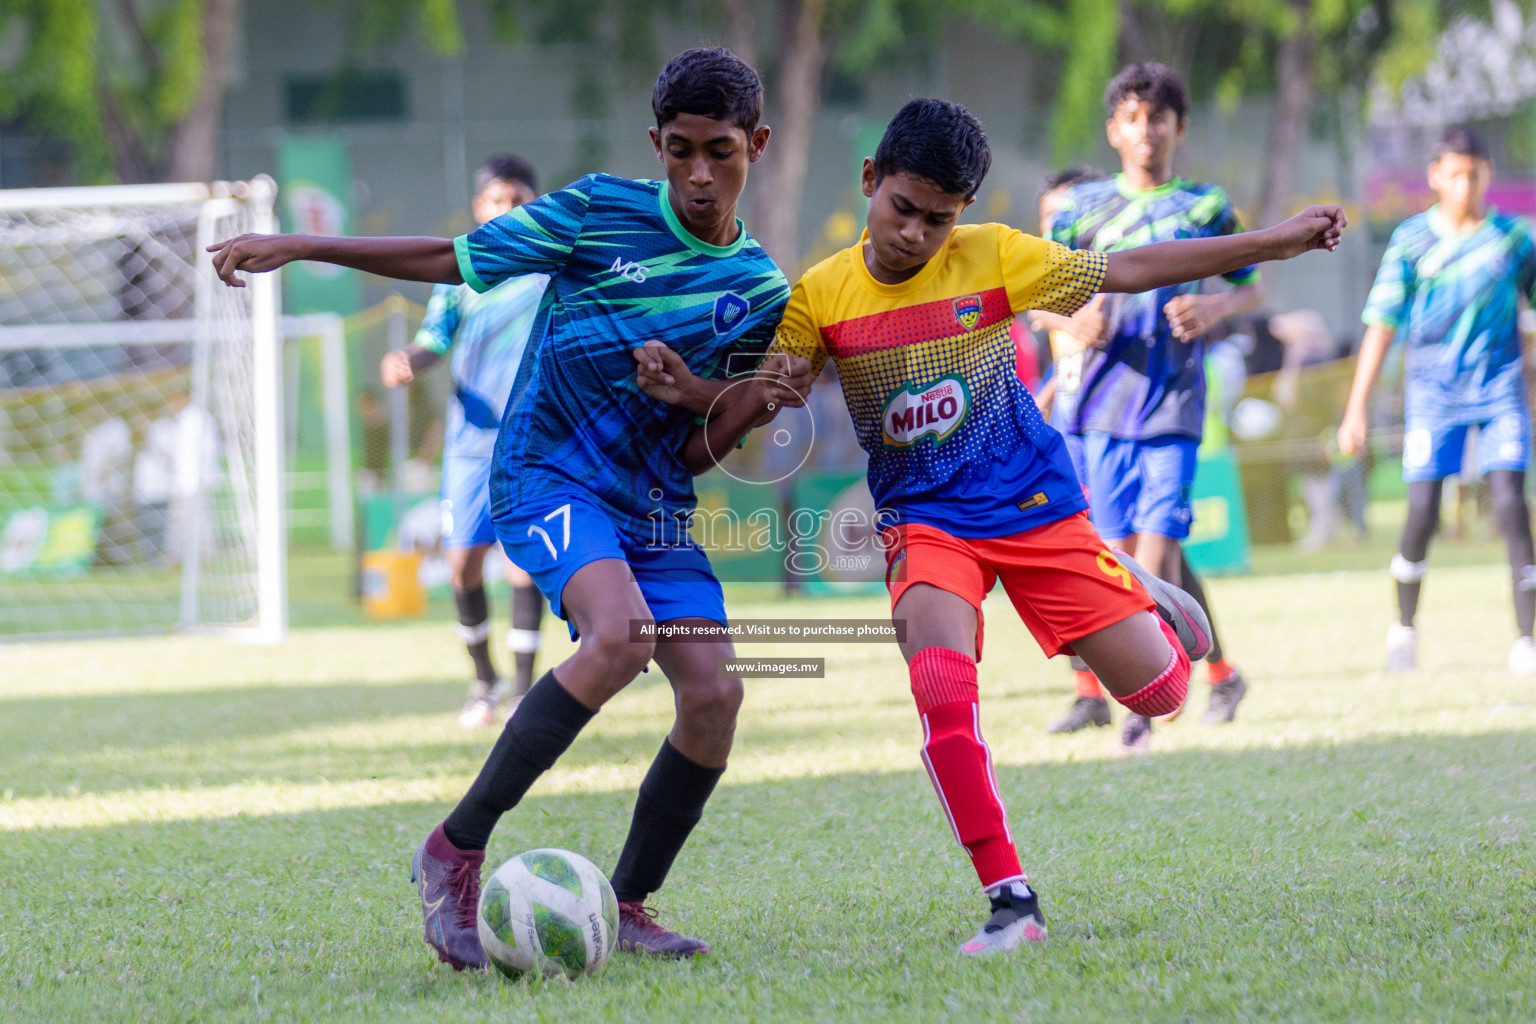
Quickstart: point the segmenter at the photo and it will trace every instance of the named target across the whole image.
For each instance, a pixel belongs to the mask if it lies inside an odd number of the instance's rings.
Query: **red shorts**
[[[1145,590],[1115,558],[1083,512],[1018,534],[994,538],[959,538],[930,525],[917,523],[888,527],[883,535],[888,561],[886,580],[894,609],[909,586],[923,582],[961,597],[975,607],[977,614],[976,656],[980,660],[983,636],[982,601],[999,579],[1013,605],[1045,654],[1072,653],[1069,642],[1156,606]]]

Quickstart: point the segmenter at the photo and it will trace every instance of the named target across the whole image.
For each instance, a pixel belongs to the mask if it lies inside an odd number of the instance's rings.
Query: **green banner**
[[[1184,547],[1190,565],[1204,573],[1216,575],[1246,573],[1251,569],[1251,551],[1243,488],[1235,456],[1230,448],[1202,449],[1191,497],[1194,521]]]
[[[100,527],[100,513],[93,507],[83,504],[52,508],[40,506],[21,509],[8,515],[0,515],[0,575],[51,574],[71,574],[85,571],[93,559]]]
[[[283,231],[337,237],[353,233],[352,178],[349,146],[343,139],[332,137],[284,138],[279,148],[280,197]],[[318,312],[352,313],[361,308],[363,299],[361,275],[355,271],[317,262],[297,262],[284,267],[284,311],[295,314]]]

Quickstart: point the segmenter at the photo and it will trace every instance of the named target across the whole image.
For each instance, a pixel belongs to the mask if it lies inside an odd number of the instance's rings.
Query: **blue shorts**
[[[1086,461],[1085,440],[1082,436],[1063,431],[1062,435],[1068,454],[1079,484],[1087,491],[1088,470]]]
[[[1408,482],[1433,481],[1456,475],[1461,471],[1469,424],[1431,427],[1409,421],[1405,429],[1403,459],[1403,479]],[[1499,470],[1526,471],[1530,451],[1530,419],[1528,413],[1522,410],[1503,414],[1481,424],[1476,444],[1478,473],[1485,474]]]
[[[1089,432],[1083,437],[1091,520],[1105,539],[1118,540],[1139,533],[1155,534],[1181,541],[1188,537],[1192,520],[1191,495],[1197,464],[1198,439],[1174,435],[1145,440],[1121,440],[1102,432]]]
[[[726,625],[723,591],[703,550],[694,545],[651,546],[626,536],[594,498],[582,492],[572,490],[542,496],[521,505],[495,520],[496,533],[510,559],[528,572],[556,615],[566,619],[573,639],[579,634],[564,612],[560,596],[575,571],[592,562],[606,558],[626,561],[655,621],[662,622],[697,617]]]
[[[1071,432],[1067,421],[1072,417],[1062,413],[1059,408],[1053,408],[1050,424],[1060,432],[1066,445],[1068,455],[1080,485],[1087,489],[1087,469],[1085,455],[1084,437]]]
[[[497,538],[490,512],[489,482],[493,459],[484,457],[444,456],[441,477],[442,542],[445,549],[463,549],[493,544]]]

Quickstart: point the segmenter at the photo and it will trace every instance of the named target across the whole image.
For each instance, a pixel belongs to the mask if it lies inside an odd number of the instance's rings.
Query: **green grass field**
[[[1410,679],[1378,672],[1390,590],[1375,558],[1372,571],[1220,580],[1211,584],[1228,647],[1253,684],[1236,725],[1201,728],[1202,692],[1184,718],[1158,730],[1151,759],[1112,762],[1108,729],[1062,739],[1042,732],[1070,695],[1065,665],[1046,664],[1005,605],[992,603],[982,676],[984,721],[1025,864],[1041,892],[1052,935],[1049,946],[982,963],[956,954],[985,911],[917,760],[919,732],[898,652],[885,646],[744,647],[744,654],[827,656],[826,680],[751,682],[731,769],[657,903],[670,924],[713,941],[714,954],[697,964],[620,961],[582,982],[513,982],[443,968],[424,946],[406,860],[476,770],[493,737],[454,727],[465,658],[444,621],[299,630],[279,649],[239,647],[213,638],[148,638],[0,648],[0,1021],[187,1020],[513,1021],[538,1020],[1488,1021],[1536,1019],[1536,684],[1511,678],[1502,667],[1511,633],[1504,570],[1492,564],[1435,569],[1421,613],[1423,669]],[[614,701],[493,838],[491,861],[540,844],[569,847],[610,869],[626,828],[634,789],[670,721],[668,690],[652,673]],[[799,605],[738,594],[738,616],[881,616],[882,598]],[[569,647],[551,624],[551,655]]]

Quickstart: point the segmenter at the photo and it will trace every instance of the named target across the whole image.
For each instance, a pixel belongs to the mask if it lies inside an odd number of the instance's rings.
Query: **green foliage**
[[[1052,125],[1053,152],[1060,156],[1090,152],[1102,136],[1103,114],[1101,104],[1105,84],[1116,71],[1120,13],[1118,0],[1068,0],[1069,20],[1074,25],[1094,27],[1068,53],[1063,67]]]
[[[149,84],[153,90],[152,112],[155,121],[162,127],[172,125],[191,110],[198,98],[204,66],[202,27],[205,0],[175,0],[154,10],[146,20],[150,37],[158,42],[161,55],[160,73]]]
[[[1487,0],[1129,0],[1142,23],[1175,32],[1181,25],[1198,37],[1191,67],[1181,68],[1197,87],[1204,80],[1223,107],[1232,108],[1241,96],[1273,89],[1276,48],[1303,27],[1303,11],[1314,42],[1313,83],[1316,93],[1333,100],[1350,89],[1361,90],[1376,74],[1392,90],[1423,69],[1434,53],[1440,31],[1456,13],[1487,11]],[[1052,134],[1054,158],[1061,163],[1093,150],[1103,117],[1099,94],[1125,48],[1121,33],[1128,30],[1120,4],[1111,0],[1058,0],[1050,4],[1029,0],[949,0],[951,10],[1039,48],[1059,64]]]
[[[1436,0],[1396,0],[1387,9],[1390,19],[1390,40],[1381,56],[1379,68],[1383,82],[1395,92],[1410,78],[1424,69],[1435,54],[1439,32],[1442,26],[1442,4]]]
[[[0,114],[25,117],[35,129],[63,138],[73,145],[78,173],[85,183],[103,183],[132,174],[156,176],[163,172],[172,134],[198,101],[205,71],[204,26],[208,0],[0,0],[0,38],[13,42],[10,61],[0,66]],[[354,7],[355,46],[374,46],[415,25],[434,52],[448,55],[463,47],[457,0],[360,0]]]
[[[0,0],[0,30],[7,39],[19,38],[16,63],[0,69],[0,108],[9,116],[28,114],[40,127],[74,143],[82,175],[88,180],[104,180],[110,173],[110,155],[102,132],[101,114],[96,91],[99,28],[96,16],[96,0]]]

